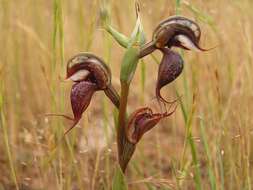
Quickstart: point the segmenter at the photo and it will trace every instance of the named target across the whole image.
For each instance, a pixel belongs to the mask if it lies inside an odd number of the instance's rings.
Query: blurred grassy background
[[[91,51],[105,59],[112,69],[114,86],[119,90],[119,66],[124,50],[99,26],[99,13],[100,1],[96,0],[53,0],[49,1],[41,0],[0,0],[0,109],[1,113],[0,144],[0,189],[38,190],[43,189],[110,189],[116,161],[116,150],[113,117],[113,107],[101,92],[97,93],[79,125],[68,134],[67,140],[63,142],[54,151],[53,146],[70,124],[60,117],[44,118],[43,113],[71,113],[69,97],[71,83],[61,83],[59,78],[64,77],[66,61],[73,55],[82,51]],[[127,181],[131,190],[140,189],[154,190],[159,189],[252,189],[253,133],[253,81],[251,76],[253,69],[253,11],[253,0],[194,0],[190,1],[170,0],[140,0],[142,20],[148,41],[151,37],[152,31],[160,21],[177,12],[198,22],[202,30],[201,45],[207,48],[219,45],[216,49],[204,53],[182,52],[185,62],[184,72],[174,83],[163,89],[162,94],[171,100],[182,94],[182,103],[174,115],[167,119],[145,136],[139,144],[127,172]],[[150,105],[159,109],[154,100],[157,64],[149,55],[138,67],[129,98],[129,111],[144,105]],[[129,35],[135,23],[134,1],[126,1],[108,0],[111,10],[113,26],[125,34]],[[159,60],[161,56],[158,51],[153,55]]]

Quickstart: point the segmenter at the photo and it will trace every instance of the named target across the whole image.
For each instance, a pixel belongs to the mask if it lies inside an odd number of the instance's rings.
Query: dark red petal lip
[[[97,89],[97,85],[88,81],[80,81],[82,82],[75,83],[72,87],[70,97],[72,110],[73,112],[74,118],[71,117],[63,114],[45,114],[48,116],[61,116],[69,120],[73,121],[72,125],[71,126],[64,134],[66,134],[73,128],[74,128],[81,118],[83,113],[88,107],[91,101],[93,95]]]
[[[162,51],[164,55],[163,56],[161,63],[160,63],[158,72],[156,88],[156,95],[157,99],[163,101],[163,102],[172,103],[167,101],[161,96],[161,92],[160,92],[163,87],[168,84],[175,80],[182,72],[184,63],[182,57],[177,53],[167,48],[163,48]]]
[[[171,115],[175,112],[176,106],[174,110],[168,113],[169,112],[159,113],[153,113],[152,109],[148,107],[143,107],[145,108],[140,108],[138,109],[130,115],[128,122],[126,134],[129,141],[134,144],[138,143],[141,138],[145,133],[151,129],[162,119],[167,117]]]
[[[81,118],[82,114],[87,108],[89,105],[91,101],[91,99],[94,93],[97,89],[96,85],[93,83],[86,81],[81,81],[81,82],[74,84],[72,88],[70,97],[72,109],[73,110],[74,118],[77,119]]]
[[[71,94],[70,96],[72,109],[74,117],[73,121],[74,121],[72,125],[65,133],[66,134],[73,128],[74,128],[81,118],[84,111],[86,110],[90,103],[93,95],[97,88],[95,84],[90,82],[84,81],[80,81],[82,82],[77,83],[72,86]]]

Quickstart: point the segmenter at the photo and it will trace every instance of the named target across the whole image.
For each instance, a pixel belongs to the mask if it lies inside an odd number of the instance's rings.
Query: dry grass
[[[47,1],[43,0],[0,0],[0,105],[1,117],[0,140],[0,189],[18,189],[22,190],[53,189],[110,189],[116,158],[115,135],[113,121],[113,107],[102,93],[97,93],[93,101],[78,127],[73,130],[66,140],[54,150],[54,145],[61,137],[68,124],[61,118],[46,118],[42,115],[49,112],[71,113],[69,98],[70,84],[60,82],[60,77],[64,77],[66,60],[79,51],[91,51],[105,59],[112,69],[113,75],[113,83],[119,90],[119,65],[124,51],[99,26],[98,18],[99,12],[99,0],[81,0],[72,1],[62,0]],[[127,179],[130,189],[225,189],[252,189],[253,133],[253,81],[251,76],[253,69],[253,23],[252,0],[221,0],[203,1],[199,0],[181,1],[180,7],[176,5],[176,0],[141,0],[141,11],[144,28],[149,40],[155,26],[163,19],[175,13],[176,7],[180,14],[193,18],[199,23],[202,29],[201,43],[203,47],[219,46],[215,49],[206,53],[183,52],[185,63],[184,73],[175,82],[164,89],[162,93],[171,99],[182,94],[182,105],[173,116],[165,120],[151,132],[145,135],[138,147],[127,171]],[[145,64],[139,65],[131,90],[130,99],[130,110],[145,105],[156,105],[153,101],[157,66],[154,60],[150,58],[145,58]],[[129,34],[135,23],[134,2],[125,0],[121,1],[111,0],[113,25],[123,33]],[[154,56],[160,58],[158,51]]]

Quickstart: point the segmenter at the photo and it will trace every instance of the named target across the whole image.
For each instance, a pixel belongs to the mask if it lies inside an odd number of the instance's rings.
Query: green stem
[[[133,154],[135,149],[135,144],[130,143],[127,138],[126,135],[125,130],[126,132],[126,121],[127,109],[127,105],[129,89],[129,84],[128,84],[125,82],[121,82],[121,96],[120,101],[119,116],[117,132],[117,136],[118,152],[118,157],[120,166],[123,172],[125,172],[127,165]]]

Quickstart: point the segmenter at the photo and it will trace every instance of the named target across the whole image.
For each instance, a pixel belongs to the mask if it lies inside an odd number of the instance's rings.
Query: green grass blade
[[[9,139],[8,131],[6,123],[6,119],[4,114],[3,105],[4,105],[3,84],[1,84],[0,89],[0,115],[1,127],[3,131],[3,134],[5,146],[9,163],[9,165],[11,172],[11,177],[15,185],[16,190],[19,190],[15,168],[13,160],[10,146]]]
[[[181,0],[175,0],[176,2],[176,10],[175,11],[178,16],[181,12]]]
[[[218,162],[220,177],[220,189],[223,190],[225,189],[224,173],[224,168],[222,156],[221,150],[218,144],[217,147],[217,154]]]
[[[212,161],[211,154],[209,148],[208,141],[207,143],[207,138],[205,130],[206,130],[205,128],[205,124],[203,119],[201,118],[200,122],[201,132],[201,138],[203,142],[205,151],[208,161],[208,174],[211,187],[211,190],[216,190],[216,183],[214,174],[211,163]]]

